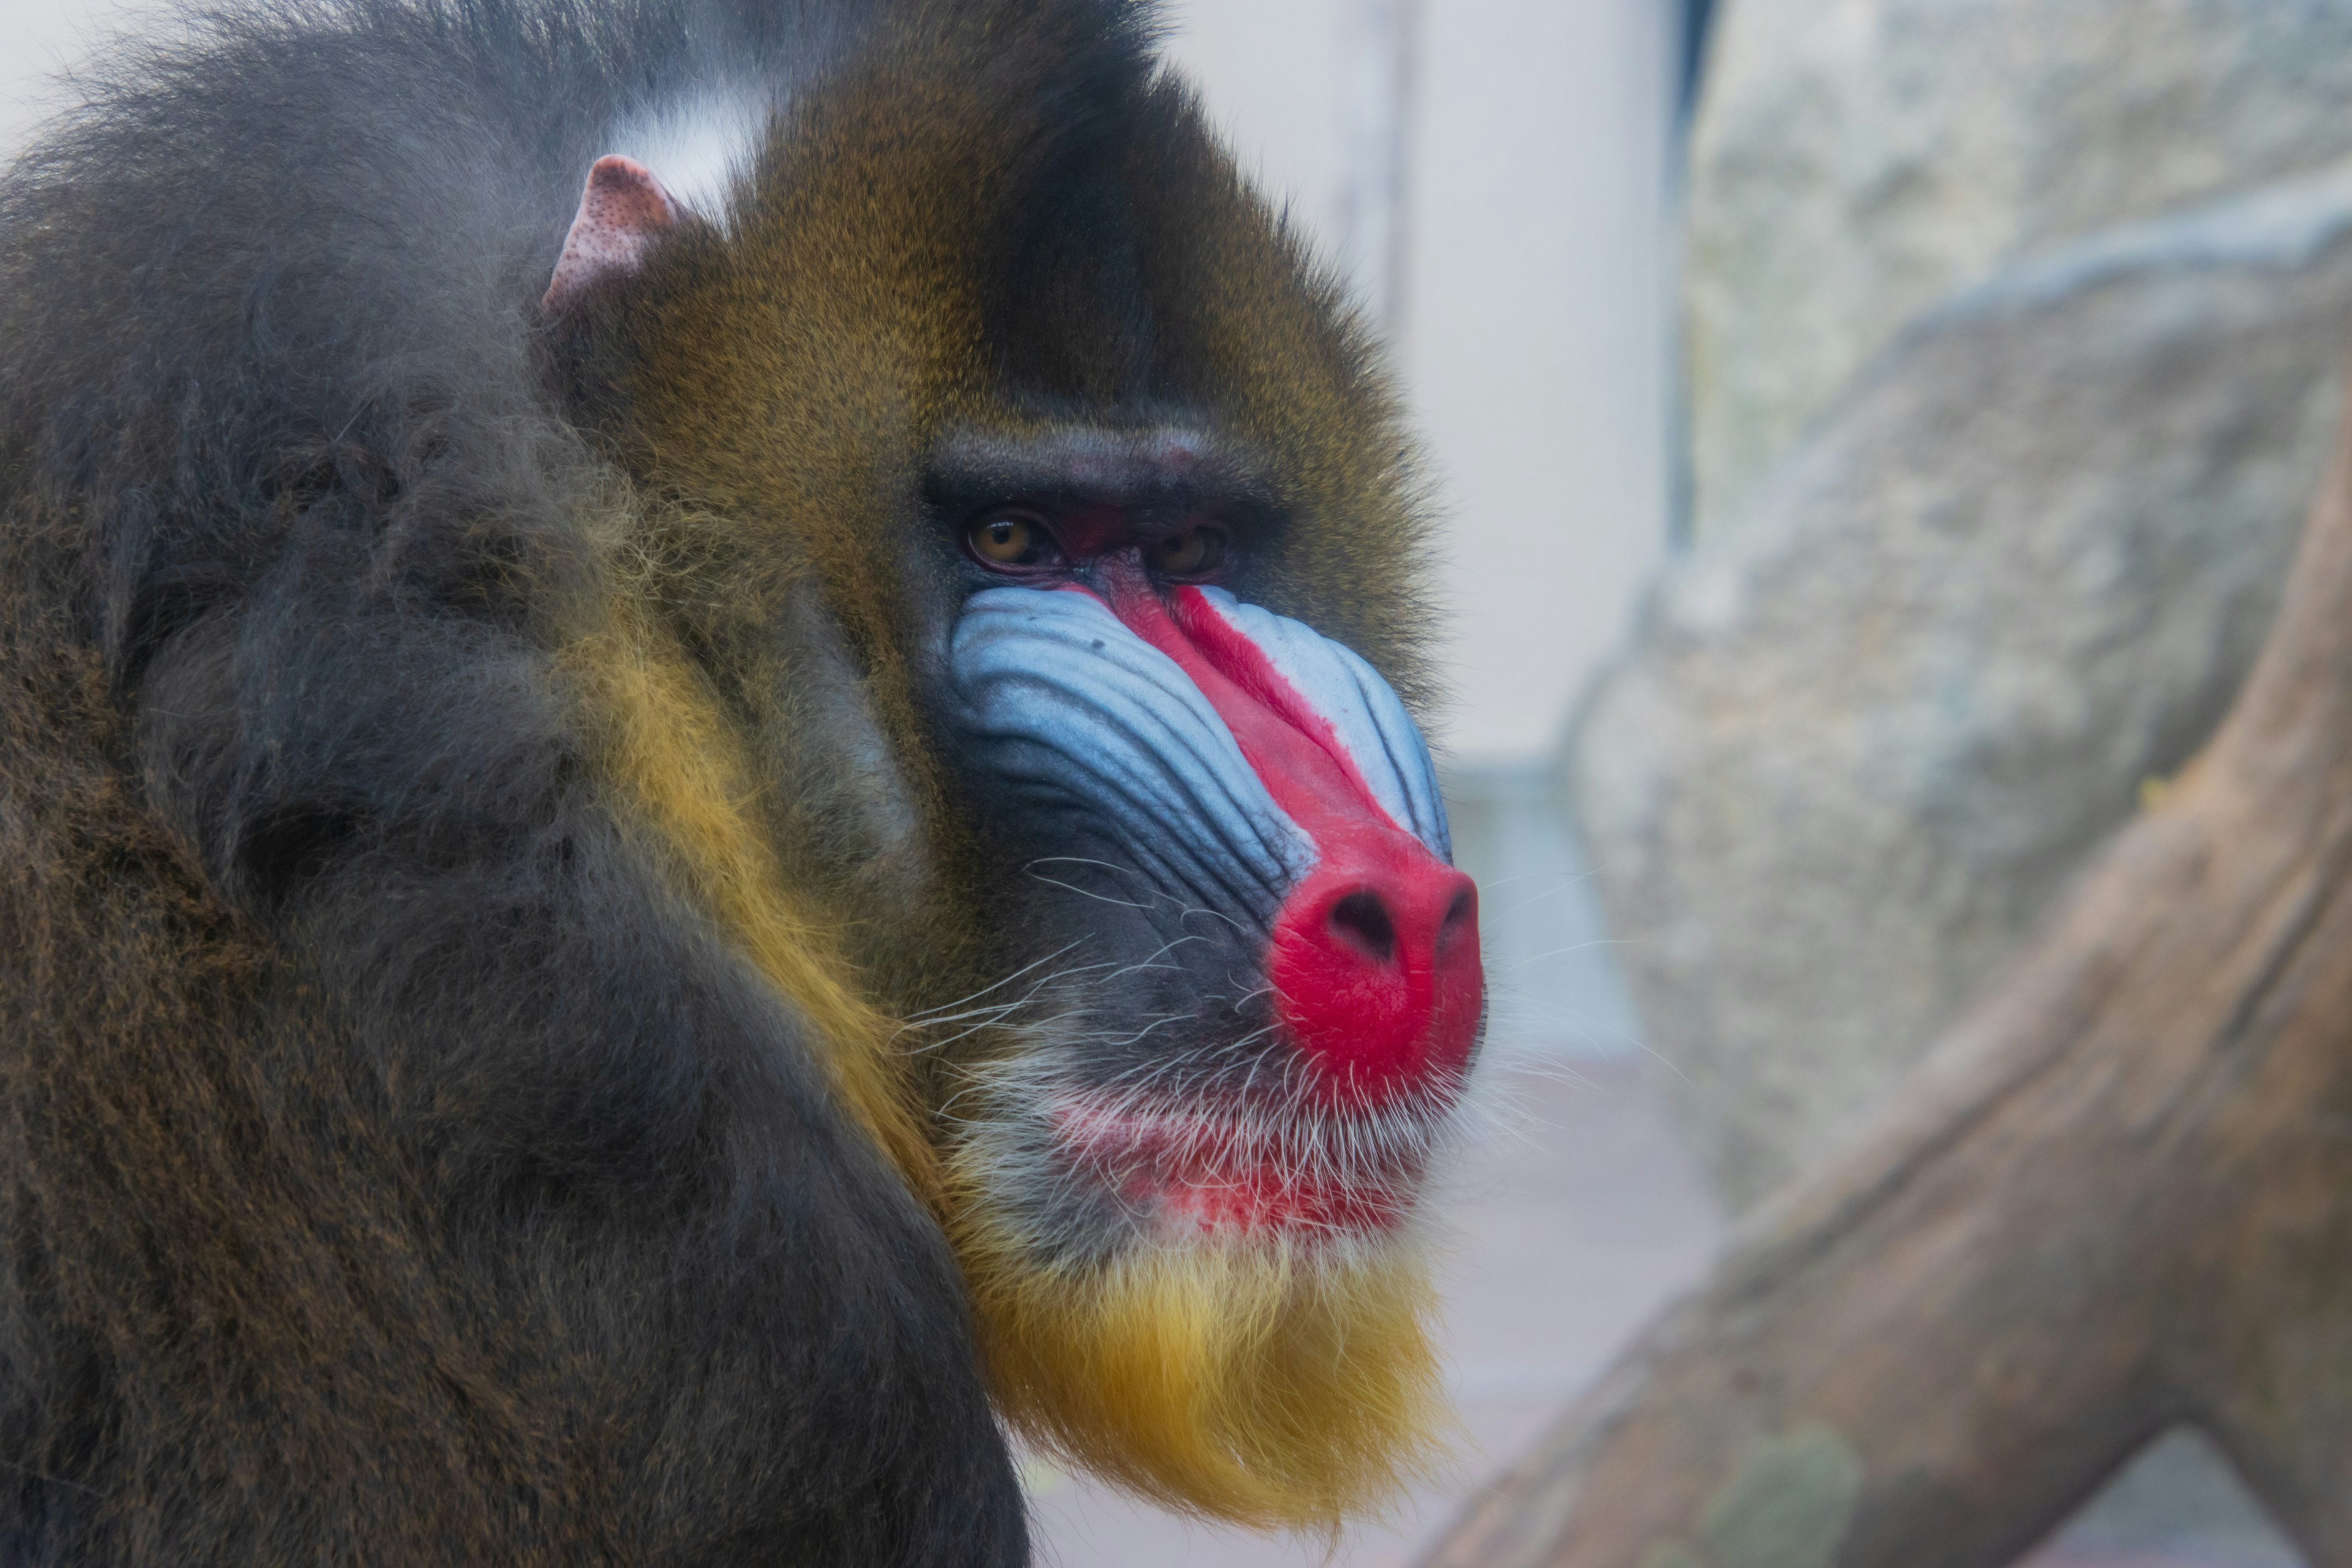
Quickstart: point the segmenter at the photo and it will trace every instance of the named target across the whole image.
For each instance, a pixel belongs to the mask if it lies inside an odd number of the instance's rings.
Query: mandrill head
[[[1390,392],[1337,289],[1235,172],[1181,87],[1154,72],[1132,11],[1041,5],[1010,26],[943,5],[913,7],[845,63],[780,97],[727,84],[614,133],[621,151],[594,163],[544,301],[552,355],[578,412],[629,477],[611,600],[584,612],[570,666],[603,773],[653,828],[677,883],[824,1035],[840,1096],[937,1213],[961,1258],[999,1406],[1033,1439],[1171,1504],[1254,1522],[1319,1523],[1379,1499],[1414,1461],[1435,1418],[1417,1206],[1477,1055],[1483,1005],[1475,888],[1454,868],[1429,752],[1416,723],[1427,540]],[[662,145],[700,150],[665,170]]]

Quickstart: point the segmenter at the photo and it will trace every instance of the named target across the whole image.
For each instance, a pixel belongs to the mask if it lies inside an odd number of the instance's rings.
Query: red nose
[[[1337,846],[1326,844],[1321,860],[1286,898],[1274,929],[1269,973],[1280,1015],[1298,1047],[1317,1068],[1327,1100],[1376,1103],[1419,1081],[1450,1082],[1465,1067],[1475,1036],[1484,994],[1474,884],[1404,834],[1364,832]]]
[[[1180,664],[1223,718],[1249,765],[1281,808],[1314,842],[1317,863],[1286,895],[1274,922],[1267,969],[1278,1016],[1313,1072],[1317,1091],[1328,1102],[1373,1105],[1419,1083],[1443,1092],[1469,1062],[1484,1005],[1475,887],[1383,809],[1346,747],[1309,696],[1291,687],[1263,650],[1187,589],[1164,605],[1136,572],[1107,571],[1113,610],[1129,627]]]

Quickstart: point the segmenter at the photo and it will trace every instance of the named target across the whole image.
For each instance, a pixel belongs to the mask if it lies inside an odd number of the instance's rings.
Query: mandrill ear
[[[607,155],[597,160],[589,171],[581,201],[541,304],[549,312],[562,312],[600,284],[632,275],[641,268],[646,248],[677,224],[680,209],[658,179],[646,166],[624,155]]]

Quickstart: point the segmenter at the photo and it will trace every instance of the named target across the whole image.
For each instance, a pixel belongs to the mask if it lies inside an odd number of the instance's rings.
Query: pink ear
[[[581,202],[541,304],[549,311],[562,310],[600,281],[635,272],[648,246],[676,223],[678,208],[660,182],[646,167],[625,156],[609,155],[598,159],[589,172]]]

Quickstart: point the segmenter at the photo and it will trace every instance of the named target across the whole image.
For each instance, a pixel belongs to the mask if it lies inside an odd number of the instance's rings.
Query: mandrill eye
[[[1017,512],[996,512],[984,517],[971,526],[967,536],[968,548],[982,563],[997,567],[1024,567],[1045,564],[1054,555],[1051,542],[1041,521],[1031,514]]]
[[[1154,571],[1168,576],[1197,576],[1211,571],[1222,563],[1226,548],[1226,537],[1220,529],[1198,525],[1160,542],[1150,548],[1150,563]]]

